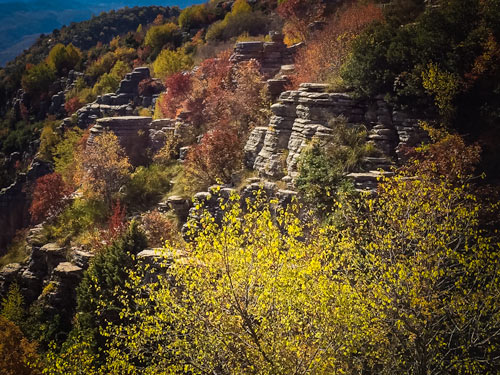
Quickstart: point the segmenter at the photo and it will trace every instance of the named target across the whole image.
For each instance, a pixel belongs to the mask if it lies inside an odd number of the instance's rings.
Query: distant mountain
[[[69,1],[57,0],[53,1],[41,0],[8,1],[0,0],[0,66],[11,60],[32,44],[40,34],[51,32],[57,28],[87,19],[104,11],[126,7],[154,5],[185,7],[194,4],[204,2],[201,0],[174,0],[166,1],[142,0],[134,1],[128,0],[107,2],[96,0],[83,0]]]

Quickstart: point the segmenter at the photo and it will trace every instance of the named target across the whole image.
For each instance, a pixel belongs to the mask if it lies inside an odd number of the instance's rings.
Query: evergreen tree
[[[103,347],[104,339],[99,333],[99,329],[104,327],[109,323],[117,324],[120,319],[120,312],[124,306],[124,300],[123,295],[127,295],[127,285],[129,277],[129,273],[135,265],[137,253],[146,248],[146,237],[139,229],[137,223],[132,222],[127,232],[94,257],[91,265],[85,273],[82,281],[77,289],[77,329],[89,333],[97,347]],[[121,294],[120,300],[116,295]]]

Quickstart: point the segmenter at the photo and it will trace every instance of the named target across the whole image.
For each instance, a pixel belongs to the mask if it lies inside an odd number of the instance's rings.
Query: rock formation
[[[371,101],[359,101],[344,93],[328,93],[326,84],[303,83],[297,90],[283,92],[276,103],[271,106],[272,116],[268,127],[257,127],[251,133],[244,149],[246,165],[258,171],[261,176],[278,180],[288,175],[293,179],[297,176],[297,165],[301,151],[313,139],[327,140],[333,133],[336,121],[340,117],[344,117],[348,124],[364,124],[369,131],[368,140],[376,146],[385,155],[381,158],[373,158],[367,161],[372,169],[386,169],[394,162],[401,160],[403,147],[413,146],[426,140],[426,135],[419,125],[419,121],[402,112],[394,111],[381,97]]]

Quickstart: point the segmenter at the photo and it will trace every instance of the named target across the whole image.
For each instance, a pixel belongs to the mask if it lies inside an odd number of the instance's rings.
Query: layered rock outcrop
[[[163,87],[160,83],[158,92],[149,92],[143,95],[139,94],[139,84],[140,82],[151,78],[149,68],[145,67],[137,67],[122,80],[116,93],[108,93],[97,97],[96,101],[83,107],[76,112],[77,116],[77,124],[80,128],[84,128],[91,124],[95,123],[97,119],[105,117],[120,116],[130,116],[136,114],[137,107],[149,107],[153,106],[157,97]]]
[[[152,121],[152,117],[134,116],[125,116],[123,117],[113,117],[98,119],[96,124],[91,129],[88,144],[92,144],[96,136],[103,133],[105,130],[112,131],[117,137],[121,145],[129,158],[132,165],[137,166],[145,163],[147,159],[146,151],[149,142],[148,137],[148,129]]]
[[[301,151],[312,139],[328,140],[332,135],[339,118],[343,118],[348,125],[363,124],[369,131],[368,140],[381,150],[385,156],[379,160],[371,160],[373,169],[402,159],[404,146],[413,146],[426,140],[426,134],[419,125],[419,120],[401,112],[395,111],[381,98],[370,101],[357,100],[344,93],[327,93],[327,85],[310,83],[305,83],[297,90],[283,92],[271,109],[273,114],[268,127],[258,127],[253,130],[244,149],[246,165],[258,171],[261,176],[269,178],[278,179],[288,175],[293,178],[297,176],[297,165]]]

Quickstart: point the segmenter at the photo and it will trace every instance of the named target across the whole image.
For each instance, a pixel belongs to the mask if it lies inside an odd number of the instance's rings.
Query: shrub
[[[244,33],[255,35],[263,34],[269,28],[270,20],[265,15],[257,11],[252,13],[252,9],[246,0],[237,0],[233,5],[231,12],[227,13],[224,19],[213,23],[209,27],[205,36],[207,41],[226,40],[236,37]]]
[[[75,96],[66,101],[64,105],[65,110],[68,116],[70,116],[74,113],[79,109],[83,107],[85,103],[81,101],[79,97]]]
[[[173,239],[176,229],[174,221],[170,219],[164,214],[160,213],[157,209],[149,212],[142,216],[141,220],[143,228],[148,240],[148,245],[151,247],[160,247],[164,246],[165,242]]]
[[[350,187],[345,175],[359,168],[363,157],[369,155],[372,151],[371,146],[366,143],[366,130],[362,127],[350,126],[341,121],[335,128],[335,135],[330,141],[322,143],[314,142],[302,152],[299,162],[299,174],[296,183],[298,189],[309,203],[318,208],[320,214],[328,213],[337,198],[337,193]]]
[[[46,63],[41,63],[32,67],[23,75],[22,80],[22,86],[25,91],[30,94],[34,96],[46,95],[47,94],[52,83],[55,81],[56,77],[55,70]]]
[[[44,126],[41,132],[40,137],[40,144],[38,152],[39,157],[43,160],[52,161],[56,146],[60,142],[61,138],[56,129],[57,122],[51,121],[45,121]]]
[[[109,246],[95,255],[80,284],[77,288],[77,327],[82,332],[89,331],[91,344],[98,344],[98,347],[104,348],[105,338],[101,336],[100,329],[104,329],[109,324],[117,324],[120,320],[120,310],[126,306],[126,301],[123,297],[129,288],[129,273],[136,264],[136,255],[146,247],[146,239],[136,223],[132,223],[126,232]]]
[[[6,297],[2,299],[0,315],[7,319],[13,323],[19,326],[24,323],[24,317],[25,313],[24,308],[24,300],[17,283],[12,283],[9,287],[9,289]]]
[[[295,60],[295,66],[296,72],[293,78],[293,82],[297,87],[299,83],[306,82],[327,82],[334,83],[338,86],[341,80],[340,75],[340,69],[347,59],[350,52],[352,42],[367,26],[376,21],[382,21],[382,12],[379,7],[372,3],[366,3],[354,2],[346,7],[342,8],[330,22],[320,31],[312,37],[304,48],[298,51]]]
[[[112,196],[123,186],[129,181],[131,166],[127,157],[116,136],[111,132],[106,132],[95,137],[92,143],[78,154],[78,158],[82,179],[82,189],[86,197],[93,197],[104,200],[107,204],[111,204]]]
[[[65,199],[70,192],[67,187],[66,187],[61,175],[57,173],[52,173],[38,178],[32,196],[32,202],[29,211],[33,222],[38,223],[47,218],[52,217],[60,213],[67,203]]]
[[[220,180],[223,182],[230,182],[232,174],[237,170],[241,168],[242,162],[242,155],[240,141],[237,131],[234,127],[229,126],[225,127],[220,126],[209,131],[204,135],[199,144],[192,146],[189,151],[185,163],[185,172],[187,177],[192,179],[193,183],[201,186],[206,187]]]
[[[82,139],[83,135],[82,129],[76,128],[69,129],[64,133],[63,138],[55,147],[54,156],[54,161],[55,171],[62,176],[64,183],[68,186],[75,186],[77,179],[75,175],[77,172],[77,161],[75,160],[75,156],[78,151],[83,145],[87,138]]]
[[[207,24],[209,16],[205,3],[199,5],[193,5],[184,9],[180,14],[178,20],[179,26],[183,29],[188,31],[192,29],[197,29],[203,27]]]
[[[71,43],[66,46],[60,43],[58,43],[51,49],[48,55],[47,59],[47,63],[61,76],[65,75],[76,66],[80,62],[81,58],[81,51],[77,48],[75,48]]]
[[[139,81],[138,90],[139,95],[144,96],[152,96],[158,94],[159,94],[164,90],[164,86],[162,85],[160,81],[150,78],[149,79],[145,79],[140,82]]]
[[[139,166],[131,176],[131,178],[127,186],[124,201],[130,209],[146,208],[157,203],[162,197],[171,187],[170,178],[167,167],[159,164],[152,164],[147,167]]]

